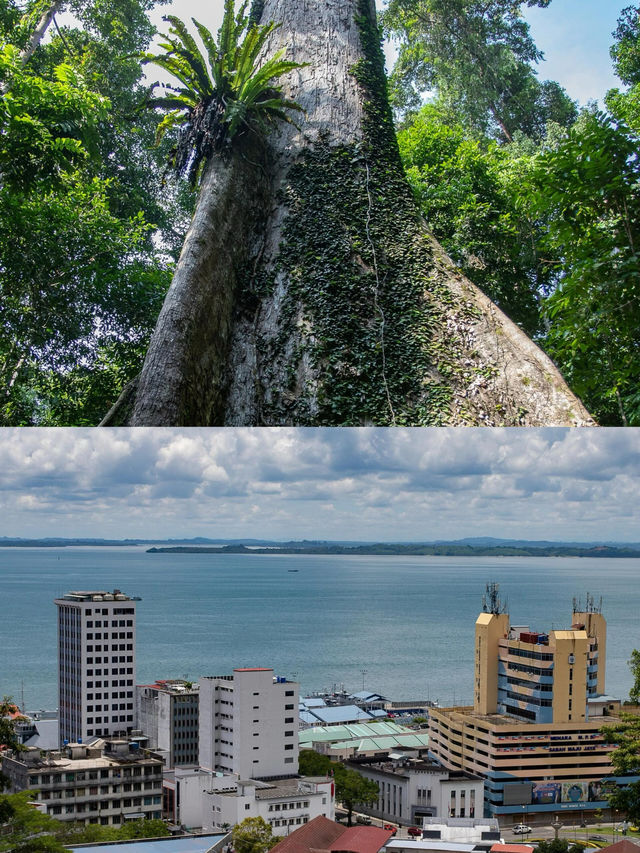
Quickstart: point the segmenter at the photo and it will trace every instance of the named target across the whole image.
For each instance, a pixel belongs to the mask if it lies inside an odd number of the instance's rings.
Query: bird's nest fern
[[[205,50],[204,54],[183,22],[173,15],[164,18],[170,25],[168,34],[162,34],[165,41],[160,44],[164,54],[143,54],[143,62],[157,64],[180,82],[180,86],[164,85],[165,93],[160,97],[152,97],[149,102],[150,107],[166,112],[157,128],[157,142],[172,128],[178,128],[177,143],[171,154],[171,165],[195,186],[203,166],[212,155],[221,154],[230,148],[235,138],[251,130],[264,131],[268,124],[279,121],[291,122],[289,111],[302,109],[297,103],[286,98],[278,81],[282,76],[302,65],[283,59],[283,50],[261,63],[260,59],[266,40],[279,25],[272,22],[265,25],[252,24],[246,13],[248,0],[235,13],[234,0],[225,0],[225,11],[222,25],[215,39],[205,26],[192,18]]]

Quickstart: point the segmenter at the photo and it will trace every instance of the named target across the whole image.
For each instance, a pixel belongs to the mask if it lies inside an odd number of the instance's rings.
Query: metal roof
[[[364,738],[359,741],[349,740],[332,744],[333,748],[338,749],[356,748],[360,752],[383,751],[387,752],[397,747],[406,747],[427,748],[429,741],[428,735],[415,734],[381,737],[374,737]]]
[[[372,720],[372,714],[354,705],[345,705],[343,706],[331,706],[304,711],[300,713],[300,718],[307,722],[306,715],[308,714],[317,721],[323,723],[346,723],[358,720]]]
[[[317,742],[343,741],[356,738],[365,738],[404,734],[416,734],[413,730],[393,722],[372,721],[367,722],[328,726],[318,726],[299,732],[299,741],[301,746],[308,743]]]
[[[94,846],[77,845],[69,846],[68,850],[81,850],[85,853],[209,853],[214,846],[224,838],[224,833],[214,835],[188,836],[173,838],[165,838],[135,841],[124,841],[120,843]]]

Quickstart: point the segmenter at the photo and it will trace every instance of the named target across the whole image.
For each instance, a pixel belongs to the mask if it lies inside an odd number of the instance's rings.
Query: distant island
[[[146,553],[225,554],[298,555],[353,555],[446,556],[468,557],[489,556],[628,558],[640,558],[640,543],[602,542],[564,542],[506,539],[490,537],[470,537],[451,541],[443,540],[428,542],[402,542],[398,543],[351,541],[307,540],[276,541],[264,539],[216,539],[203,537],[156,539],[116,539],[45,537],[39,538],[0,537],[0,548],[39,548],[148,546]]]
[[[213,547],[209,546],[170,546],[149,548],[147,553],[169,553],[200,554],[205,553],[223,555],[233,554],[294,555],[337,555],[460,556],[464,557],[495,556],[573,557],[624,558],[640,557],[640,549],[632,547],[601,546],[581,547],[557,545],[548,547],[481,546],[476,545],[442,544],[423,545],[378,543],[378,544],[349,546],[328,544],[324,545],[294,546],[250,547],[240,544]]]

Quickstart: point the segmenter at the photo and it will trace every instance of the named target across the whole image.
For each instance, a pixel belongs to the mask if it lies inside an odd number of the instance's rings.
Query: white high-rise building
[[[242,779],[260,779],[295,776],[298,769],[298,713],[299,687],[297,683],[275,676],[272,668],[235,668],[232,676],[206,677],[200,678],[199,764],[202,768],[226,774],[233,774]]]
[[[73,742],[95,736],[105,737],[126,735],[135,727],[134,712],[136,601],[118,590],[109,593],[104,591],[72,591],[54,601],[58,609],[59,713],[59,734],[61,745],[64,741]]]

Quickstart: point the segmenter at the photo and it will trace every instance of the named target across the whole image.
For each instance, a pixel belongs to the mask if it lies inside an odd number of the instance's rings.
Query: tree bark
[[[21,65],[24,66],[31,57],[41,42],[55,16],[62,8],[64,4],[63,0],[58,0],[50,5],[42,14],[27,44],[20,54]]]
[[[38,47],[57,13],[64,5],[63,0],[55,0],[43,13],[38,21],[34,30],[29,40],[19,55],[21,67],[24,67]],[[8,93],[11,84],[0,84],[0,96]]]
[[[164,302],[135,392],[135,401],[129,423],[133,426],[185,426],[215,422],[223,417],[224,370],[226,365],[235,289],[239,273],[245,274],[255,227],[264,208],[264,167],[260,160],[264,155],[258,146],[245,143],[237,147],[228,159],[212,158],[206,167],[196,208],[169,292]]]
[[[584,425],[594,423],[580,402],[572,395],[554,365],[501,311],[456,269],[427,230],[402,172],[389,105],[373,0],[264,0],[261,20],[281,23],[268,44],[268,54],[285,47],[288,58],[306,65],[287,77],[286,94],[306,109],[298,128],[284,124],[267,139],[268,183],[262,172],[235,155],[228,164],[210,163],[192,225],[138,385],[132,425]],[[258,200],[253,187],[261,180]]]

